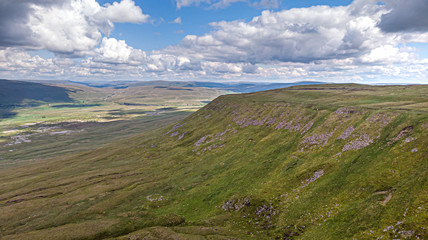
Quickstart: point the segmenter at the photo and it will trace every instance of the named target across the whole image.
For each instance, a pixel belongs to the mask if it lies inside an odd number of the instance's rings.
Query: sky
[[[428,84],[428,0],[422,0],[255,0],[19,0],[0,0],[0,79],[85,80],[97,81],[124,80],[216,81],[221,82],[282,82],[317,81],[342,83],[409,83]]]

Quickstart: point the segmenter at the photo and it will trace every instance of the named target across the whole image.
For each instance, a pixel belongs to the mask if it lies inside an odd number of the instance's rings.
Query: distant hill
[[[78,81],[56,80],[25,80],[25,82],[46,84],[65,85],[82,85],[97,88],[104,88],[123,89],[144,86],[154,86],[177,87],[197,87],[210,88],[229,91],[239,93],[246,93],[269,90],[288,87],[302,85],[327,84],[326,82],[318,82],[308,81],[304,82],[282,83],[245,82],[237,83],[231,83],[190,81],[164,81],[160,80],[156,81]]]
[[[15,81],[0,79],[0,104],[4,106],[5,105],[19,105],[26,101],[60,102],[72,102],[73,100],[68,96],[69,91],[65,88],[56,86],[52,86],[44,84],[30,82],[24,81]]]
[[[137,82],[131,81],[123,81],[101,82],[81,82],[73,81],[71,82],[97,88],[107,88],[107,87],[119,89],[141,86],[156,86],[179,87],[196,87],[213,88],[217,89],[230,91],[238,93],[245,93],[268,90],[293,86],[300,85],[326,84],[323,82],[306,82],[284,83],[243,83],[230,83],[208,82],[201,82],[171,81],[141,81]]]
[[[36,106],[42,103],[53,102],[74,102],[69,96],[69,92],[66,88],[31,82],[23,81],[15,81],[0,79],[0,118],[6,118],[14,116],[16,113],[12,112],[11,109],[18,106]]]
[[[201,87],[214,88],[231,91],[239,93],[247,93],[261,91],[276,89],[280,88],[284,88],[294,86],[303,85],[326,84],[323,82],[306,82],[284,83],[243,83],[227,84],[223,83],[205,82],[194,82],[183,86],[188,87]]]
[[[428,86],[370,86],[351,84],[329,84],[300,86],[253,93],[223,95],[185,119],[171,126],[150,132],[83,154],[34,164],[1,172],[0,195],[0,238],[6,239],[261,239],[428,239]]]

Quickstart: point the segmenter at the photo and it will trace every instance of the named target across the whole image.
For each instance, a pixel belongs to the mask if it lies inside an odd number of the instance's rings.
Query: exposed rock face
[[[332,133],[316,134],[315,134],[304,139],[301,144],[314,145],[321,145],[325,146],[330,138],[334,132],[330,132]]]
[[[230,199],[225,202],[222,206],[221,208],[226,211],[239,211],[246,206],[250,206],[251,205],[250,198],[242,198],[240,199]]]
[[[357,139],[352,141],[344,146],[342,150],[342,152],[348,151],[351,150],[358,150],[366,147],[373,143],[373,139],[371,138],[366,134],[364,134]]]
[[[273,206],[268,205],[264,204],[266,205],[259,206],[256,210],[256,215],[263,218],[270,219],[274,216],[275,216],[277,212],[274,208]]]
[[[261,126],[272,127],[278,130],[280,129],[284,129],[296,132],[302,130],[304,134],[311,128],[314,123],[314,121],[297,107],[292,107],[288,104],[264,104],[263,107],[257,106],[247,105],[243,106],[235,105],[229,106],[229,108],[233,109],[230,114],[233,118],[233,122],[240,126],[242,128],[253,126]]]
[[[382,125],[380,126],[385,126],[389,124],[396,116],[396,114],[378,113],[370,116],[366,121],[374,123],[379,123]]]
[[[270,118],[265,122],[266,126],[269,126],[267,127],[271,126],[276,123],[276,118]]]
[[[180,134],[178,138],[176,139],[179,140],[180,140],[185,136],[186,132],[185,132],[181,134]]]
[[[32,135],[25,134],[27,135],[20,135],[12,136],[11,138],[12,140],[13,141],[8,143],[4,146],[10,146],[19,144],[24,143],[28,143],[32,141],[28,138]]]
[[[198,140],[194,145],[195,146],[199,146],[204,143],[208,136],[209,135],[205,136]]]
[[[152,194],[154,195],[149,195],[146,197],[148,201],[149,200],[150,202],[159,201],[157,202],[162,201],[164,200],[164,197],[162,195],[158,194]]]
[[[247,118],[243,117],[245,118],[240,119],[239,115],[238,117],[235,117],[233,121],[237,124],[241,126],[247,121]]]
[[[204,151],[210,151],[215,149],[218,148],[224,147],[224,144],[219,145],[215,144],[211,145],[201,150]]]
[[[278,125],[274,128],[277,129],[287,129],[295,132],[301,130],[302,126],[301,122],[307,122],[308,118],[306,117],[297,116],[290,120],[285,120],[277,124]]]
[[[254,126],[259,126],[263,125],[266,120],[266,117],[265,119],[259,120],[253,119],[249,119],[244,122],[241,126],[243,129],[243,127]]]
[[[313,182],[314,182],[318,179],[324,175],[324,170],[321,169],[321,170],[316,171],[312,177],[308,179],[303,182],[302,181],[302,185],[303,187],[308,185]]]
[[[346,140],[352,133],[355,129],[353,126],[351,126],[345,130],[345,131],[341,134],[342,135],[337,138],[340,139]]]
[[[398,135],[389,141],[388,144],[389,145],[400,140],[401,138],[409,136],[413,131],[413,126],[407,126],[398,133]],[[413,140],[415,140],[411,137],[407,137],[405,141],[407,143]]]
[[[312,127],[314,123],[314,121],[312,121],[307,124],[306,125],[301,133],[302,134],[303,134],[310,130]]]
[[[167,132],[167,134],[168,134],[174,131],[180,127],[184,126],[183,125],[179,123],[175,125],[174,125],[172,129]]]
[[[288,104],[275,104],[265,103],[263,106],[254,104],[248,104],[242,105],[238,103],[232,104],[228,104],[220,101],[206,109],[208,110],[223,111],[229,111],[229,116],[233,116],[233,122],[242,128],[253,126],[262,126],[279,130],[288,130],[292,132],[298,132],[303,136],[303,140],[299,143],[301,152],[307,148],[313,149],[316,146],[327,146],[331,137],[335,134],[335,130],[341,125],[348,125],[346,129],[337,139],[348,140],[342,148],[342,152],[353,150],[358,150],[368,146],[381,136],[382,129],[394,120],[397,114],[392,112],[375,112],[368,117],[365,122],[360,122],[356,124],[357,119],[363,119],[364,115],[368,111],[351,107],[342,107],[338,109],[331,115],[324,115],[328,116],[325,121],[314,128],[315,121],[324,114],[330,114],[326,110],[317,110],[316,114],[312,111]],[[223,136],[228,130],[227,131],[204,137],[196,142],[195,147],[218,139],[223,140]],[[413,128],[405,128],[396,138],[408,137]],[[406,138],[407,143],[414,140],[411,138]],[[334,130],[330,127],[337,124]],[[209,115],[211,113],[204,113],[204,116]],[[329,133],[323,129],[330,129]]]

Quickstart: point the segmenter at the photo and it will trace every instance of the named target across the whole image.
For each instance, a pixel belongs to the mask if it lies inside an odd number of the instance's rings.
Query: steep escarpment
[[[73,238],[95,238],[114,237],[126,239],[248,239],[422,239],[427,238],[428,200],[428,90],[427,86],[373,87],[354,85],[324,85],[299,87],[240,95],[229,95],[220,97],[181,122],[167,128],[136,137],[96,151],[55,162],[35,180],[36,171],[19,169],[15,176],[7,175],[0,194],[1,208],[6,211],[0,218],[5,239],[16,237],[52,236],[55,229],[63,231],[73,224],[92,230]],[[97,221],[106,221],[105,227],[91,228]],[[37,204],[50,207],[34,208]]]
[[[237,96],[225,96],[213,102],[182,124],[175,132],[186,137],[175,141],[188,141],[186,145],[192,145],[196,161],[217,162],[220,176],[228,180],[222,184],[217,183],[219,179],[213,175],[209,181],[218,186],[201,187],[197,194],[203,195],[207,189],[213,189],[212,194],[229,193],[221,208],[233,216],[231,221],[238,230],[260,238],[259,234],[281,238],[348,238],[407,237],[420,238],[426,234],[425,225],[427,193],[427,124],[426,113],[404,109],[387,109],[362,105],[338,106],[294,102],[243,101]],[[413,216],[409,217],[410,210]]]

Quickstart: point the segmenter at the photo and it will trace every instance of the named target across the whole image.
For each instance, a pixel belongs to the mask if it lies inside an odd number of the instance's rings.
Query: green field
[[[86,150],[95,149],[103,145],[152,129],[170,124],[184,118],[218,96],[227,92],[222,90],[191,87],[139,86],[123,89],[89,87],[77,84],[66,85],[0,80],[0,168],[6,167],[47,158]]]
[[[0,239],[428,239],[428,86],[398,86],[378,87],[358,85],[323,85],[319,86],[304,86],[247,94],[221,96],[185,119],[169,126],[143,132],[139,135],[94,150],[0,170]]]

